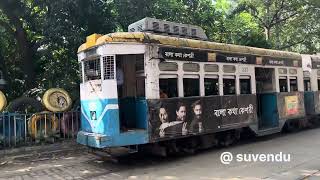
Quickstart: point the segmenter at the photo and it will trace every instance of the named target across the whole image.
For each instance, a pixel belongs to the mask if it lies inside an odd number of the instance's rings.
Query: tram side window
[[[100,63],[100,59],[95,59],[93,60],[89,60],[84,62],[84,73],[85,81],[92,80],[102,79],[101,78],[101,74]]]
[[[184,93],[184,97],[197,96],[201,95],[200,94],[199,82],[199,78],[183,78],[183,85]]]
[[[167,98],[178,97],[178,93],[177,82],[178,82],[177,78],[160,78],[159,81],[160,97],[161,98]]]
[[[290,82],[289,80],[290,84],[290,89],[291,93],[293,91],[298,91],[297,81],[297,77],[290,77]]]
[[[240,94],[251,94],[251,81],[250,76],[240,76]]]
[[[224,77],[223,80],[223,89],[224,95],[232,95],[236,94],[236,90],[235,77],[233,76],[228,77],[230,76],[226,77]]]
[[[204,78],[205,94],[205,96],[216,95],[220,94],[219,93],[219,90],[218,77],[214,77],[216,78]]]
[[[317,80],[318,84],[318,90],[320,90],[320,79]]]
[[[287,82],[287,78],[285,77],[279,77],[279,84],[280,92],[288,92]]]

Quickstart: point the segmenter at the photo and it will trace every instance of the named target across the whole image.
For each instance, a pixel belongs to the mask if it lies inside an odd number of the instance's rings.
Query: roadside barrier
[[[53,143],[57,141],[62,141],[68,139],[75,139],[78,131],[80,128],[80,115],[79,111],[72,111],[60,113],[56,113],[45,111],[45,112],[29,114],[13,113],[0,113],[0,149],[12,147],[29,146],[41,143]]]

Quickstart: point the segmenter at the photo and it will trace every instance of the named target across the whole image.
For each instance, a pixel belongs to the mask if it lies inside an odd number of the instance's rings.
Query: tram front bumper
[[[107,147],[108,141],[111,141],[111,137],[109,137],[103,134],[93,133],[86,132],[82,131],[79,131],[77,135],[77,143],[88,146],[96,148],[103,148]]]

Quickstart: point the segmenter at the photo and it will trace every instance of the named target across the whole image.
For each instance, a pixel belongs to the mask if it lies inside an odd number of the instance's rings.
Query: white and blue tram
[[[123,146],[154,144],[165,146],[170,142],[191,140],[190,146],[203,147],[209,147],[230,138],[236,139],[243,128],[251,129],[256,135],[260,136],[280,132],[286,123],[302,121],[306,114],[319,105],[319,81],[312,76],[317,70],[309,70],[309,84],[311,83],[310,95],[303,93],[308,79],[306,71],[302,66],[302,55],[295,53],[211,42],[208,42],[202,29],[196,26],[176,23],[149,18],[145,18],[129,26],[129,32],[122,32],[103,35],[94,34],[88,37],[85,43],[78,48],[78,59],[81,65],[82,80],[80,85],[81,107],[81,130],[76,138],[78,143],[95,148],[105,148]],[[312,98],[312,105],[305,101],[305,97]],[[320,113],[320,109],[312,112],[314,114]],[[319,68],[314,64],[313,69]],[[317,64],[314,60],[310,63]]]

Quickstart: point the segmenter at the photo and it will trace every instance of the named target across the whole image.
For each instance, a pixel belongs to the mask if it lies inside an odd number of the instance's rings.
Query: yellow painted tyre
[[[51,113],[47,111],[45,111],[38,114],[33,114],[28,121],[28,131],[31,137],[35,139],[35,138],[39,138],[53,135],[57,132],[58,126],[58,119],[57,115],[53,114],[49,114]]]
[[[58,88],[51,88],[45,92],[42,99],[43,101],[44,106],[50,111],[55,112],[63,112],[69,110],[72,106],[72,101],[70,95],[64,89]]]
[[[2,91],[0,91],[0,112],[2,112],[5,108],[7,106],[7,102],[6,97]]]

